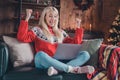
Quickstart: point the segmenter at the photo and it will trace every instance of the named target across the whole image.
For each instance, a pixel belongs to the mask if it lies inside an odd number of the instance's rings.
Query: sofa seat
[[[61,73],[57,75],[52,76],[48,76],[47,74],[47,70],[39,70],[33,67],[21,67],[23,68],[20,67],[18,68],[13,69],[15,70],[10,70],[7,72],[8,73],[3,76],[3,80],[87,80],[87,79],[85,74],[82,74],[78,75],[80,74],[77,75],[73,74]]]

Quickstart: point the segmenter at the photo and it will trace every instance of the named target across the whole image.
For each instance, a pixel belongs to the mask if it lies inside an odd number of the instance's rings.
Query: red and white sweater
[[[53,57],[55,53],[57,48],[58,42],[57,43],[57,39],[54,35],[54,41],[55,42],[51,43],[47,40],[47,37],[43,34],[42,30],[38,27],[35,27],[29,30],[28,27],[28,22],[27,22],[23,20],[20,22],[20,25],[18,31],[17,38],[19,41],[26,42],[34,42],[35,44],[35,48],[36,52],[43,51],[47,53],[48,55],[52,57],[52,55]],[[81,28],[77,28],[75,34],[76,35],[72,38],[71,38],[65,33],[66,32],[62,30],[62,33],[64,37],[63,43],[67,43],[80,44],[82,42],[83,34],[83,29]],[[51,33],[53,32],[51,28],[49,26],[49,29]]]

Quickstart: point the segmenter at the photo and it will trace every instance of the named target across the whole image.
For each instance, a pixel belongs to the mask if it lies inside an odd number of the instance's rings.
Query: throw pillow
[[[95,67],[97,67],[98,61],[98,53],[101,43],[102,45],[103,39],[90,39],[88,40],[84,40],[82,44],[81,45],[80,51],[88,51],[90,55],[90,60],[85,64],[91,65]]]
[[[19,41],[15,38],[14,38],[7,36],[3,36],[3,39],[4,41],[8,46],[10,50],[10,57],[12,64],[13,62],[13,67],[16,67],[28,65],[32,63],[33,61],[34,56],[34,52],[32,46],[31,47],[30,43],[24,43]]]

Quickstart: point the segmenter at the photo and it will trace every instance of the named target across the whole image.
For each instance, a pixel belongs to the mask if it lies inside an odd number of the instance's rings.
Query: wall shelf
[[[15,25],[15,31],[19,30],[18,29],[19,23],[20,25],[20,20],[25,19],[26,13],[26,9],[32,9],[33,11],[32,15],[31,16],[30,22],[32,22],[32,25],[30,24],[31,27],[34,23],[35,25],[37,21],[38,23],[40,15],[42,11],[45,7],[49,6],[47,3],[45,4],[44,0],[43,0],[42,4],[40,1],[39,4],[36,0],[32,1],[34,0],[8,0],[10,4],[9,5],[14,8],[15,12],[14,16],[10,19],[13,21],[14,21]],[[60,9],[60,4],[57,4],[53,6],[56,7],[59,11]],[[55,1],[61,1],[59,0],[52,0]],[[59,3],[61,2],[56,2]],[[50,2],[52,3],[54,2]],[[54,4],[50,4],[52,5]]]
[[[33,2],[35,3],[31,2],[26,2],[22,1],[22,5],[30,6],[28,5],[40,8],[44,7],[43,8],[48,6],[50,5],[39,3],[35,2],[37,3]],[[19,1],[14,0],[10,0],[8,1],[14,4],[19,4]],[[56,7],[59,8],[60,8],[60,5],[51,5]]]

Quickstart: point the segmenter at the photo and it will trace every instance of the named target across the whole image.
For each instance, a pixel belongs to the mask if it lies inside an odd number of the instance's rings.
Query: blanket
[[[94,73],[92,74],[87,74],[88,79],[91,80],[120,80],[120,47],[111,45],[108,45],[110,46],[102,44],[99,50],[99,58],[98,67]]]

